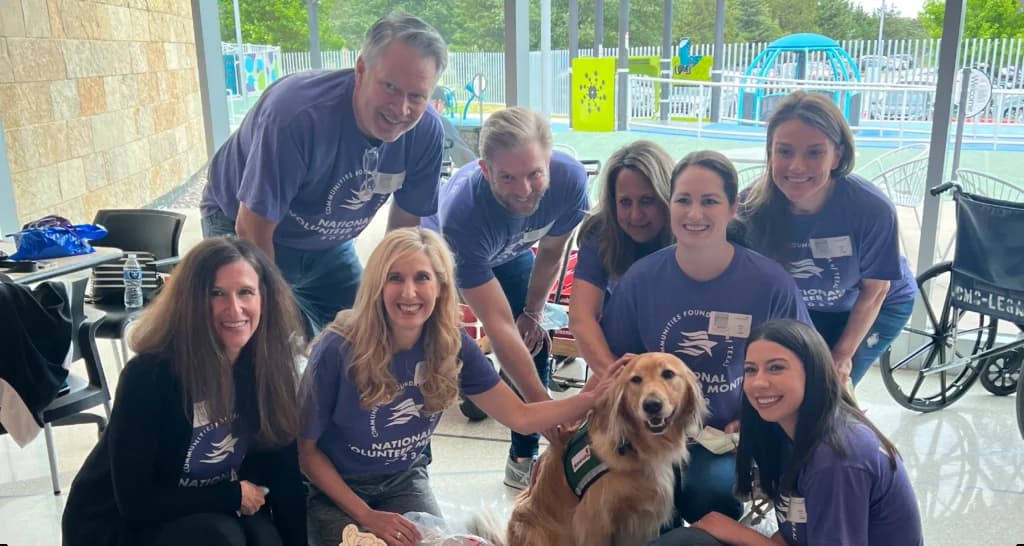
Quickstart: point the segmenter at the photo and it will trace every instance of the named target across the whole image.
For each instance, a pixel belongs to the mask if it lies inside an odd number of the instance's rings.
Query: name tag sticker
[[[752,316],[748,314],[742,314],[711,311],[709,318],[708,334],[728,337],[747,338],[750,333],[752,320]]]
[[[201,402],[197,402],[193,404],[193,428],[198,428],[206,425],[210,423],[208,412],[207,403],[203,401]]]
[[[427,371],[425,362],[421,361],[416,364],[414,372],[414,384],[419,386],[425,383]]]
[[[839,236],[837,237],[809,239],[809,244],[813,257],[819,259],[828,259],[842,257],[852,256],[852,243],[849,236]]]
[[[807,514],[805,498],[801,497],[790,497],[790,501],[788,515],[788,520],[793,524],[807,523]]]

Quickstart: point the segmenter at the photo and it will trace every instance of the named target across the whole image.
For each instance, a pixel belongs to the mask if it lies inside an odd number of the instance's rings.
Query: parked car
[[[1002,102],[1000,106],[1002,110],[1001,121],[1024,124],[1024,96],[1013,96],[1005,98]]]
[[[858,65],[862,73],[871,69],[880,69],[885,70],[889,69],[886,57],[875,55],[863,55],[858,60]]]
[[[892,68],[899,70],[912,69],[914,66],[914,59],[912,55],[906,54],[897,54],[889,57],[891,62]]]
[[[869,105],[868,112],[870,118],[880,120],[891,120],[924,121],[930,119],[934,108],[933,92],[925,90],[892,90],[872,100]]]

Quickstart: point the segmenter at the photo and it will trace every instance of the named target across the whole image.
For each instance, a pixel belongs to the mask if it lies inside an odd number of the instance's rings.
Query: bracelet
[[[540,327],[543,320],[543,312],[533,312],[529,311],[524,308],[522,315],[530,319],[534,322]]]

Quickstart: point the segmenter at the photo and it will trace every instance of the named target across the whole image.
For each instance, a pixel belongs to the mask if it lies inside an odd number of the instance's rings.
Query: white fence
[[[665,127],[655,103],[656,89],[667,82],[670,87],[667,104],[670,117],[689,119],[687,123],[672,126],[699,137],[711,135],[748,138],[764,133],[750,130],[752,126],[763,126],[778,100],[796,89],[829,95],[839,104],[855,129],[858,142],[894,142],[900,145],[929,141],[934,111],[935,95],[934,85],[875,82],[829,82],[772,78],[757,78],[730,74],[720,83],[671,80],[634,75],[629,76],[629,107],[630,127]],[[1009,145],[1024,147],[1024,89],[995,89],[987,109],[979,115],[968,119],[964,137],[965,142],[986,146]],[[734,123],[709,125],[712,89],[721,87],[720,120]]]
[[[978,67],[987,72],[996,87],[1024,87],[1024,38],[974,39],[964,41],[960,47],[960,65]],[[936,70],[939,64],[939,39],[883,41],[882,50],[892,65],[883,64],[878,70],[867,70],[863,77],[869,83],[890,83],[907,81],[907,70],[912,69],[914,82],[920,84],[934,83]],[[451,52],[449,65],[441,81],[455,92],[461,105],[470,97],[464,86],[478,73],[483,74],[488,80],[485,102],[505,103],[504,56],[503,52]],[[551,74],[553,94],[553,113],[567,116],[569,109],[569,59],[567,50],[552,50],[551,55]],[[768,43],[731,43],[725,45],[721,66],[728,72],[743,72]],[[323,68],[346,68],[354,66],[356,51],[322,51]],[[855,61],[862,62],[863,57],[877,54],[875,40],[839,41]],[[309,69],[309,52],[287,52],[283,54],[283,74]],[[632,47],[630,56],[662,56],[661,47]],[[541,71],[541,52],[530,52],[530,73],[537,76]],[[713,44],[692,44],[691,55],[712,55]],[[540,105],[540,85],[532,85],[530,104]],[[617,47],[602,48],[601,56],[617,57]],[[593,49],[579,49],[579,56],[593,56]]]

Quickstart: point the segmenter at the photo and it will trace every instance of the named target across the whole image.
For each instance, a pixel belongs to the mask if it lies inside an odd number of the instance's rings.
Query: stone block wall
[[[190,0],[0,0],[0,117],[3,121],[19,223],[55,212],[77,222],[90,222],[98,209],[140,207],[177,186],[204,163],[206,156]]]

